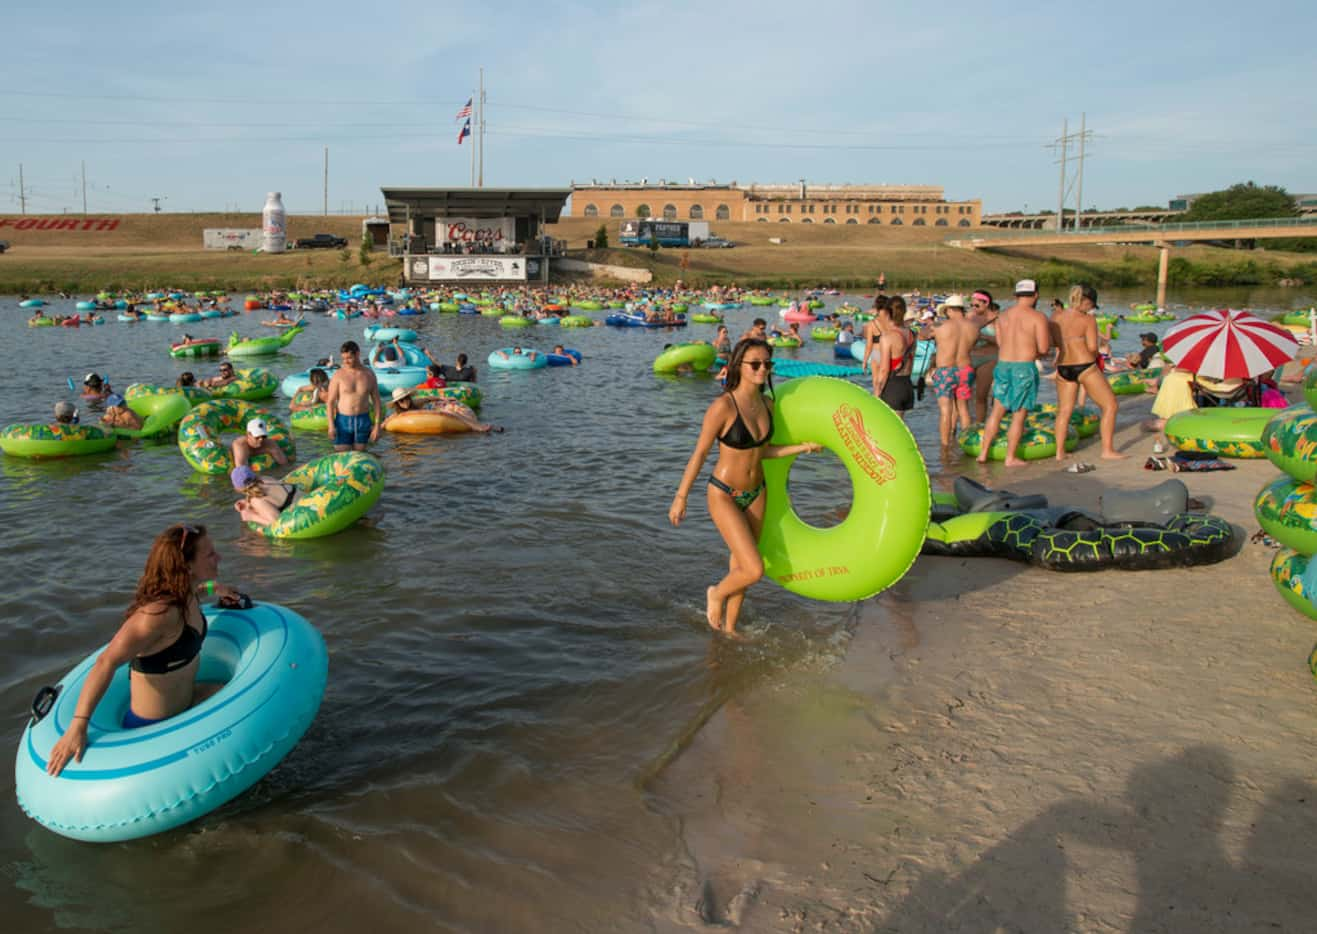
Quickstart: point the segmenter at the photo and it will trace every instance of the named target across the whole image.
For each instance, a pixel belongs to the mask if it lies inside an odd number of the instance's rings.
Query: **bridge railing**
[[[991,233],[975,234],[971,237],[961,236],[959,240],[1017,239],[1029,237],[1047,237],[1051,238],[1081,235],[1086,237],[1094,235],[1111,235],[1117,239],[1121,234],[1140,233],[1217,232],[1228,233],[1245,229],[1256,229],[1294,227],[1317,227],[1317,217],[1306,218],[1296,217],[1224,221],[1186,222],[1162,224],[1142,224],[1134,223],[1108,227],[1087,227],[1077,231],[1070,229],[1065,230],[1014,228]]]

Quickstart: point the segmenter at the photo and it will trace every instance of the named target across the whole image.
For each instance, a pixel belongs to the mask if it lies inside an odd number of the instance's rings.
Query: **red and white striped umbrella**
[[[1193,315],[1171,327],[1162,338],[1163,350],[1176,366],[1202,376],[1216,379],[1251,378],[1268,372],[1295,358],[1299,343],[1290,331],[1243,311],[1222,309]]]

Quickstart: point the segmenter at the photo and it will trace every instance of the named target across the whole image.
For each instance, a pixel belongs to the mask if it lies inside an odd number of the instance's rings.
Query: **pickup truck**
[[[317,233],[313,237],[296,239],[293,243],[294,249],[311,249],[322,248],[331,249],[347,247],[348,243],[347,239],[324,233]]]
[[[5,253],[9,247],[9,241],[0,240],[0,254]]]

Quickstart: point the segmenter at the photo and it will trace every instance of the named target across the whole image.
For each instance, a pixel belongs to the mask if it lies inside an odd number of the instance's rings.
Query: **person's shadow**
[[[1236,775],[1227,754],[1217,747],[1199,745],[1171,759],[1140,766],[1132,773],[1124,797],[1108,804],[1075,798],[1046,809],[958,876],[927,874],[876,928],[884,932],[1059,932],[1118,929],[1132,932],[1293,931],[1314,930],[1312,892],[1317,870],[1312,844],[1317,832],[1317,790],[1301,779],[1286,782],[1264,802],[1251,827],[1241,860],[1228,855],[1220,835]],[[1066,851],[1072,843],[1122,852],[1133,862],[1137,879],[1136,908],[1127,920],[1116,906],[1068,905],[1067,884],[1075,869]],[[1128,896],[1113,890],[1117,905]]]

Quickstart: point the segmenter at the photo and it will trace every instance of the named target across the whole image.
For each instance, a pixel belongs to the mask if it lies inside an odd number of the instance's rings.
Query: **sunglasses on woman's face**
[[[757,372],[762,368],[771,371],[773,368],[773,361],[769,360],[755,360],[751,361],[747,360],[742,362]]]
[[[183,550],[189,535],[195,535],[199,534],[198,528],[188,525],[181,525],[182,533],[179,542],[179,546],[180,550]]]

